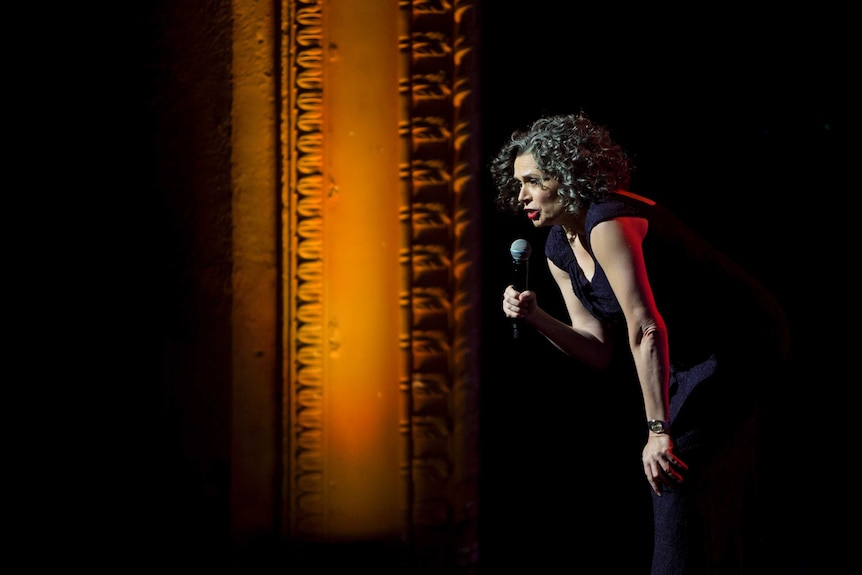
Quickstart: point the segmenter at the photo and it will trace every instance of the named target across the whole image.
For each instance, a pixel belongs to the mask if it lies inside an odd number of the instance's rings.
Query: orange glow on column
[[[402,518],[399,418],[399,265],[400,219],[398,95],[398,2],[332,1],[327,9],[328,53],[325,99],[325,175],[329,188],[324,217],[324,307],[326,338],[324,373],[326,530],[332,537],[361,539],[399,534]]]

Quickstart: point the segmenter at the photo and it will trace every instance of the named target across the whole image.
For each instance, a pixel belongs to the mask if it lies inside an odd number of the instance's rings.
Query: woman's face
[[[518,200],[521,204],[527,216],[533,223],[535,227],[550,226],[561,222],[561,218],[566,215],[566,211],[559,196],[556,192],[559,183],[554,179],[544,177],[543,173],[538,167],[531,152],[517,157],[514,162],[514,177],[521,185]]]

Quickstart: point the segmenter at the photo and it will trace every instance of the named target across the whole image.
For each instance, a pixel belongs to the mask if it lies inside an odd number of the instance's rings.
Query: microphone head
[[[532,250],[531,246],[527,240],[518,238],[512,243],[510,249],[510,253],[513,259],[519,261],[524,261],[528,260],[531,254]]]

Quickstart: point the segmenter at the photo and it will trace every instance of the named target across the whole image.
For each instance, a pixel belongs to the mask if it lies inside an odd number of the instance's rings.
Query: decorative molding
[[[404,145],[399,170],[402,185],[400,219],[402,228],[401,263],[401,429],[403,444],[404,534],[418,562],[434,567],[455,562],[468,570],[477,562],[478,466],[479,227],[477,117],[476,100],[478,69],[475,46],[478,35],[478,1],[400,1],[399,50],[402,68],[398,95],[402,101],[399,134]],[[281,0],[281,102],[283,299],[283,532],[292,540],[314,540],[325,536],[324,458],[323,361],[323,204],[328,192],[324,175],[323,99],[325,70],[324,13],[326,3],[321,0]]]
[[[410,524],[416,550],[426,565],[445,567],[450,560],[468,570],[478,562],[476,527],[478,516],[478,338],[479,240],[475,218],[479,211],[477,179],[478,150],[475,100],[478,67],[475,46],[477,39],[477,2],[415,1],[401,3],[408,23],[406,35],[400,40],[401,51],[409,56],[400,85],[405,104],[401,130],[410,161],[400,167],[411,201],[402,208],[409,241],[403,248],[402,260],[409,268],[403,276],[409,278],[410,356],[409,384],[404,385],[409,412],[402,428],[409,431]]]
[[[281,121],[280,138],[284,170],[282,180],[282,223],[283,355],[282,418],[283,422],[282,485],[283,531],[288,537],[313,540],[323,536],[325,509],[323,466],[323,357],[323,209],[326,190],[323,177],[323,55],[323,2],[319,0],[283,0],[281,15]]]

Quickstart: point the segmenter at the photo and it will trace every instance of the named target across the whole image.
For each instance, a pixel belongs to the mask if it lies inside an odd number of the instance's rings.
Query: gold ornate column
[[[292,541],[357,541],[396,538],[407,544],[415,560],[431,565],[475,563],[478,504],[478,456],[479,234],[476,35],[477,2],[437,1],[283,0],[280,17],[280,108],[283,341],[282,430],[282,531]]]

